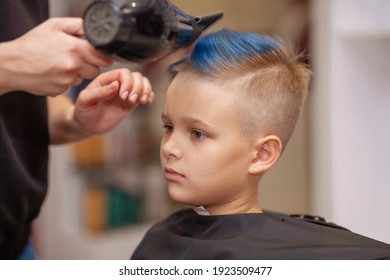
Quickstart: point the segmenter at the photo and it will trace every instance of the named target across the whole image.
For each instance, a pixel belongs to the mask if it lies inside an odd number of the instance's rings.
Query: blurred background
[[[191,15],[200,15],[219,10],[224,11],[224,17],[207,31],[229,28],[240,31],[276,35],[291,42],[308,56],[307,60],[313,73],[309,96],[294,134],[278,164],[265,176],[260,185],[259,201],[262,209],[290,214],[306,214],[317,215],[366,236],[390,243],[390,136],[390,54],[390,1],[382,0],[212,0],[171,0],[176,6]],[[178,59],[181,54],[168,57],[159,63],[143,67],[139,65],[114,63],[113,67],[124,67],[141,72],[150,78],[156,95],[156,101],[150,106],[137,108],[128,118],[109,134],[84,140],[75,144],[51,148],[50,183],[49,193],[38,219],[33,226],[33,238],[38,257],[42,259],[128,259],[148,228],[156,221],[182,206],[174,204],[168,197],[159,164],[159,145],[162,132],[160,117],[164,95],[169,82],[165,67]],[[51,16],[81,16],[91,0],[51,0]]]

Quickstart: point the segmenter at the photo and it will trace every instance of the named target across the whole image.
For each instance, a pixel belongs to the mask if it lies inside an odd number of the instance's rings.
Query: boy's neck
[[[257,213],[262,213],[259,203],[258,194],[258,188],[259,178],[254,178],[254,182],[249,182],[244,188],[247,190],[241,194],[230,201],[226,201],[225,203],[217,205],[203,205],[206,210],[212,215],[230,215],[234,214]]]
[[[206,206],[204,207],[207,212],[211,215],[229,215],[236,214],[257,213],[262,213],[262,211],[257,202],[253,204],[235,205],[218,206],[216,207],[210,207]]]

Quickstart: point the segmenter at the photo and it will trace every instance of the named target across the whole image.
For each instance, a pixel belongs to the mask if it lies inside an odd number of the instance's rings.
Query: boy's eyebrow
[[[184,120],[194,125],[199,125],[203,127],[205,127],[210,129],[214,129],[218,128],[208,123],[197,118],[191,117],[185,117]]]
[[[201,120],[198,118],[193,117],[189,116],[187,116],[182,119],[186,122],[188,122],[192,124],[199,125],[212,129],[217,129],[217,127],[205,122],[206,121]],[[162,120],[168,120],[169,118],[168,116],[163,113],[162,114],[161,116]]]
[[[161,115],[161,119],[163,120],[167,120],[168,118],[163,112]]]

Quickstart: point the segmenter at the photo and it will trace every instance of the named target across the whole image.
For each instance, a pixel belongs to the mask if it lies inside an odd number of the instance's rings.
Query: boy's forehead
[[[173,82],[179,80],[192,80],[194,79],[199,80],[197,79],[202,80],[206,78],[206,77],[200,73],[198,73],[194,71],[189,70],[185,70],[183,71],[179,71],[175,76],[172,81]]]
[[[200,74],[188,71],[178,73],[172,81],[168,89],[165,101],[168,99],[175,99],[176,102],[182,101],[185,102],[189,100],[196,101],[199,103],[208,101],[213,102],[217,101],[214,99],[219,98],[224,100],[228,100],[232,98],[232,94],[228,91],[226,86],[221,80],[214,78],[206,77]],[[220,104],[219,101],[215,106]]]
[[[190,89],[195,87],[198,88],[212,87],[216,91],[220,91],[227,95],[234,92],[236,88],[240,88],[242,77],[237,77],[228,79],[226,78],[208,76],[204,74],[198,72],[187,70],[178,72],[171,82],[171,86],[174,85],[176,89],[176,87],[186,89]]]
[[[187,72],[180,72],[174,79],[168,89],[164,102],[164,114],[169,115],[174,114],[182,117],[187,116],[189,120],[191,115],[193,119],[202,117],[211,117],[216,120],[223,116],[223,115],[231,117],[233,116],[232,112],[234,107],[234,101],[233,94],[227,90],[221,81],[204,77],[198,74]]]

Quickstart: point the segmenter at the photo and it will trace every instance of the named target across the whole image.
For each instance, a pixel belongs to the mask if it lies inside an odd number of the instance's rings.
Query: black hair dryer
[[[172,53],[182,47],[188,46],[207,28],[223,16],[223,12],[218,11],[214,13],[202,16],[192,16],[185,13],[167,0],[98,0],[89,5],[84,14],[84,27],[87,40],[98,49],[113,56],[114,59],[134,62],[142,64],[156,61]]]

